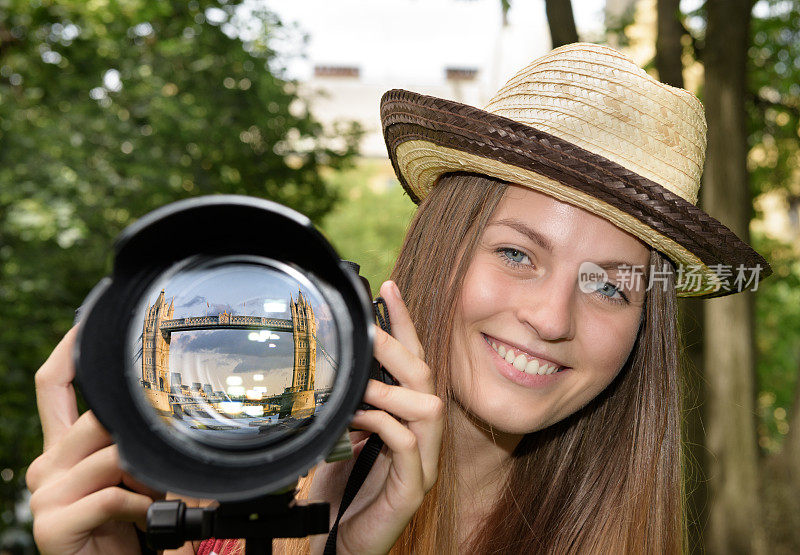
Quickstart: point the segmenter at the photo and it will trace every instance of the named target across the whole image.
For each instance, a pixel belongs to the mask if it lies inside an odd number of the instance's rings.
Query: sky
[[[489,90],[494,91],[521,68],[550,50],[551,46],[545,11],[545,0],[510,0],[509,27],[502,28],[501,0],[244,0],[251,10],[261,6],[277,14],[286,27],[283,40],[273,40],[270,45],[282,54],[279,59],[287,62],[285,69],[287,77],[305,81],[311,76],[314,64],[351,65],[360,67],[360,81],[402,88],[430,85],[443,78],[442,67],[470,67],[491,68],[491,74],[480,76]],[[595,42],[603,39],[606,4],[612,12],[633,0],[570,0],[580,39]],[[693,12],[702,4],[702,0],[680,0],[680,8],[685,13]],[[761,0],[755,6],[756,13],[768,3]],[[300,41],[303,33],[307,34],[307,44]],[[648,0],[645,4],[655,4],[655,0]],[[690,18],[687,23],[692,26],[695,22]]]
[[[394,86],[393,80],[406,86],[441,78],[443,64],[449,67],[496,66],[498,75],[484,76],[493,81],[504,80],[529,61],[547,51],[550,45],[543,0],[519,0],[513,2],[509,15],[509,27],[502,31],[500,0],[251,0],[252,5],[262,4],[279,15],[285,25],[294,25],[309,34],[309,42],[304,47],[290,41],[274,44],[279,51],[288,54],[303,50],[307,59],[295,56],[286,68],[289,77],[305,80],[311,75],[313,64],[352,64],[361,67],[361,80],[376,81]],[[605,0],[573,0],[573,8],[579,33],[584,37],[595,36],[602,31]]]

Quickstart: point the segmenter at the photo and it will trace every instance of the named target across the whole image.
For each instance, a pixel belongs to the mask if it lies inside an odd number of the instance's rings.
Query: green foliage
[[[377,295],[381,283],[389,277],[407,228],[417,208],[404,192],[392,171],[388,160],[363,160],[355,169],[329,175],[331,186],[343,197],[343,202],[324,218],[321,226],[323,232],[343,258],[351,260],[361,265],[361,273],[370,283],[373,295]]]
[[[793,405],[795,388],[799,386],[800,364],[800,263],[795,249],[780,242],[760,236],[753,236],[754,246],[761,252],[769,253],[769,260],[775,275],[760,283],[756,298],[756,343],[759,355],[758,368],[760,387],[758,402],[760,419],[758,427],[759,444],[767,452],[776,452],[780,450],[783,438],[789,431],[790,410],[799,410]]]
[[[768,192],[782,196],[790,208],[795,208],[800,199],[800,82],[800,0],[782,1],[771,0],[759,3],[751,24],[751,45],[748,51],[748,138],[750,149],[748,164],[754,196]],[[773,265],[774,275],[763,282],[756,296],[756,344],[758,349],[759,405],[759,444],[768,452],[779,451],[788,428],[789,412],[800,408],[792,405],[800,371],[800,267],[797,241],[794,246],[756,236],[754,240],[758,249]]]
[[[751,30],[752,43],[749,49],[748,84],[750,95],[748,104],[750,120],[749,130],[751,183],[756,194],[780,188],[800,201],[800,1],[794,0],[790,2],[771,0],[760,4],[766,13],[762,16],[753,18]]]
[[[320,175],[321,168],[347,168],[359,135],[357,127],[342,129],[335,140],[326,136],[296,92],[296,84],[281,77],[280,64],[269,43],[284,31],[279,20],[265,11],[248,17],[250,40],[240,40],[236,4],[206,0],[147,2],[143,0],[0,0],[0,304],[2,311],[0,330],[0,469],[10,469],[0,482],[0,530],[14,521],[13,504],[18,497],[25,467],[42,449],[33,391],[33,374],[71,324],[73,312],[95,282],[107,271],[112,238],[134,219],[164,203],[198,194],[229,193],[256,195],[286,204],[318,220],[334,206],[337,196]]]

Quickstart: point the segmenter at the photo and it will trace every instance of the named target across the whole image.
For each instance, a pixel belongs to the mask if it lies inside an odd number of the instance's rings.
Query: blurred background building
[[[328,125],[338,120],[356,119],[365,131],[361,146],[361,156],[385,158],[386,154],[380,130],[378,104],[382,93],[393,88],[402,88],[482,107],[502,83],[528,62],[549,50],[550,40],[542,2],[521,2],[513,8],[505,25],[498,0],[407,0],[366,2],[355,0],[322,1],[267,0],[265,5],[279,14],[285,24],[295,24],[299,32],[294,37],[295,42],[304,31],[308,37],[303,58],[295,57],[287,66],[287,74],[303,83],[307,95],[313,99],[313,110],[316,117]]]

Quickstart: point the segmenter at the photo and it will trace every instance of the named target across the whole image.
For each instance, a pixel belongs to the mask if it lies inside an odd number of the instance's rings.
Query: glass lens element
[[[199,440],[220,446],[248,448],[270,444],[296,434],[306,428],[321,411],[331,392],[339,362],[339,336],[330,306],[311,280],[288,266],[263,259],[227,259],[193,261],[160,282],[147,296],[137,316],[138,327],[133,336],[133,377],[141,388],[145,410],[149,410],[172,431],[190,435]]]

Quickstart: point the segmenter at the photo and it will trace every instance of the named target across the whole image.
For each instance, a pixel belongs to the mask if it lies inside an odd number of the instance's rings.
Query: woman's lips
[[[513,366],[519,371],[529,374],[547,375],[562,371],[567,367],[551,360],[543,358],[493,337],[482,334],[485,340],[500,357]]]
[[[525,387],[540,387],[548,385],[560,380],[572,368],[563,366],[555,366],[553,362],[546,359],[540,359],[525,351],[520,351],[493,337],[482,334],[488,350],[500,373],[509,380]],[[513,360],[509,362],[509,347],[513,353]],[[505,348],[504,356],[500,355],[501,347]],[[521,371],[523,361],[525,365]]]

